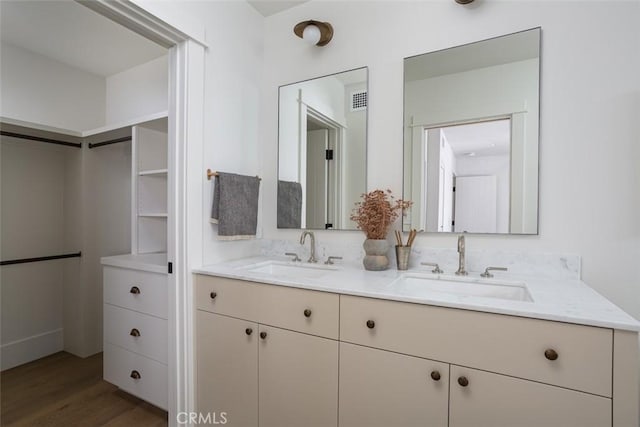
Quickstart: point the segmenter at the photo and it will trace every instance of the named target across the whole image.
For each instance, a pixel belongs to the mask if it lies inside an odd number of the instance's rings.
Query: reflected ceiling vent
[[[363,110],[367,109],[368,99],[368,95],[366,90],[351,92],[351,112]]]

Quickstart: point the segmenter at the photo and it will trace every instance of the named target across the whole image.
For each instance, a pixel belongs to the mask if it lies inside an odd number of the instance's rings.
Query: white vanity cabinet
[[[220,414],[224,411],[228,426],[271,426],[278,427],[317,426],[337,426],[338,360],[338,343],[337,339],[339,296],[326,293],[255,284],[235,280],[202,276],[196,276],[197,395],[198,411]]]
[[[607,329],[407,303],[348,296],[342,295],[341,300],[341,347],[344,341],[419,357],[447,362],[440,370],[448,372],[448,423],[449,427],[468,426],[478,427],[485,426],[612,426],[612,368],[613,330]],[[367,393],[375,395],[387,392],[385,383],[374,389],[372,384],[364,384],[360,390],[350,390],[352,394]],[[341,420],[344,411],[353,411],[358,402],[353,404],[350,397],[340,398]],[[340,388],[350,367],[343,364],[341,357]],[[422,416],[421,421],[430,425],[433,414]],[[427,384],[427,376],[421,372],[422,381]],[[378,370],[385,371],[388,366],[381,366]]]
[[[230,413],[230,425],[288,426],[293,425],[356,427],[365,426],[446,426],[450,427],[545,426],[569,427],[602,426],[624,427],[638,425],[638,334],[634,332],[490,313],[316,291],[196,275],[198,387],[199,411],[241,411],[236,425]]]

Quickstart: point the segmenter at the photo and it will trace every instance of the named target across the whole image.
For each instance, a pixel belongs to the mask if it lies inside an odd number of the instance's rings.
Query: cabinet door
[[[346,343],[340,343],[340,362],[339,423],[340,427],[386,427],[391,426],[406,427],[415,426],[432,427],[447,426],[448,419],[449,365],[428,360]]]
[[[325,427],[337,425],[338,362],[338,345],[337,341],[271,327],[260,325],[259,362],[259,427]]]
[[[539,427],[596,427],[611,426],[611,400],[607,398],[511,377],[452,365],[451,370],[450,401],[450,427],[494,427],[498,426]]]
[[[218,420],[227,419],[226,426],[249,427],[258,425],[258,325],[250,322],[197,310],[197,392],[198,412],[205,414],[211,413]]]

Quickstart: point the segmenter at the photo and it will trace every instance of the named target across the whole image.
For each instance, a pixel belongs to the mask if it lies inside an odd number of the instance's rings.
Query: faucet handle
[[[294,257],[293,258],[292,261],[295,262],[300,262],[301,260],[297,254],[295,253],[290,252],[286,252],[285,255]]]
[[[492,271],[508,271],[508,268],[502,267],[488,267],[484,270],[486,271],[479,276],[486,278],[491,278],[495,276],[489,272]]]
[[[440,269],[439,264],[435,263],[421,262],[421,265],[435,267],[432,271],[432,273],[440,274],[444,273],[443,270]]]
[[[332,265],[334,264],[333,260],[340,260],[344,259],[340,256],[329,256],[325,262],[324,264],[327,265]]]

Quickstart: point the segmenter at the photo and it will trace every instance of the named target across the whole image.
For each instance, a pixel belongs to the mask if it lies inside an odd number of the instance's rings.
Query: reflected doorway
[[[511,148],[511,119],[507,117],[477,122],[443,126],[427,129],[425,133],[426,146],[425,155],[426,171],[438,171],[426,177],[427,202],[430,199],[438,203],[427,203],[426,212],[427,231],[483,233],[509,233],[510,216]]]
[[[313,109],[307,107],[306,134],[306,163],[306,171],[304,175],[306,179],[304,197],[304,228],[325,229],[340,228],[340,206],[341,194],[340,185],[341,141],[342,127]]]

